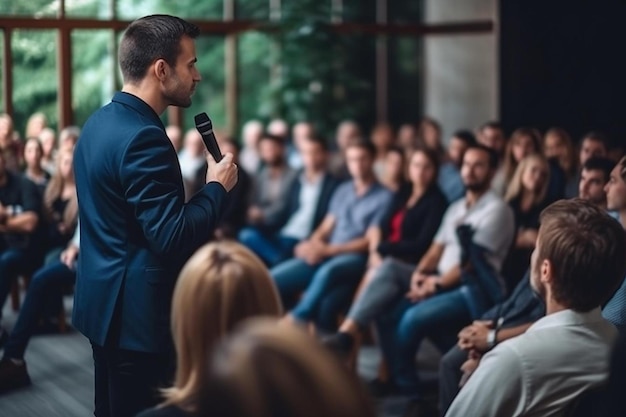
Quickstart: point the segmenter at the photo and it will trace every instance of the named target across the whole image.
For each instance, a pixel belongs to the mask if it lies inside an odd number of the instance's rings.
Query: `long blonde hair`
[[[505,184],[509,184],[512,179],[520,161],[516,161],[513,152],[513,148],[517,143],[520,140],[524,137],[529,137],[533,143],[534,151],[531,153],[538,153],[542,151],[541,142],[541,136],[538,130],[533,128],[523,127],[517,129],[513,132],[505,150],[504,163]]]
[[[215,344],[244,319],[255,316],[272,316],[278,318],[282,313],[282,307],[278,293],[267,269],[260,259],[244,246],[232,241],[224,241],[208,244],[200,248],[188,261],[183,268],[178,278],[173,295],[171,317],[172,332],[177,355],[177,369],[173,387],[164,391],[166,399],[165,405],[174,404],[191,412],[196,411],[198,391],[204,386],[209,355]]]
[[[545,200],[549,183],[549,166],[545,157],[539,153],[535,153],[527,156],[521,160],[516,169],[512,179],[507,188],[504,200],[508,202],[520,196],[521,196],[523,189],[522,178],[527,167],[533,162],[538,162],[540,163],[545,174],[545,179],[541,188],[535,191],[532,205],[535,206],[539,204]]]
[[[222,417],[271,417],[279,415],[294,417],[371,417],[375,415],[371,402],[356,376],[352,374],[313,338],[297,327],[280,325],[266,320],[255,319],[247,322],[215,351],[210,368],[210,386],[217,387],[217,392],[226,391],[224,396],[216,395],[210,391],[204,394],[201,405],[201,415],[210,415],[215,408],[219,409]]]
[[[49,221],[59,221],[54,218],[54,211],[53,206],[55,201],[62,195],[65,184],[65,180],[62,175],[60,169],[56,169],[55,173],[49,180],[44,193],[44,208],[46,216]],[[64,210],[61,221],[71,235],[78,221],[78,205],[77,194],[73,193]],[[59,167],[62,158],[68,155],[73,156],[73,148],[66,148],[59,151],[56,157],[56,166]]]

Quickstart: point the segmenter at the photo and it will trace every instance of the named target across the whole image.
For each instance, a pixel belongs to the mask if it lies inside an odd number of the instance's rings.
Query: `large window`
[[[2,98],[0,111],[8,111],[14,118],[17,131],[22,134],[28,117],[36,111],[45,112],[52,127],[60,128],[70,124],[82,125],[90,114],[109,100],[114,91],[121,88],[116,56],[118,39],[131,20],[147,14],[166,13],[189,19],[199,25],[203,34],[197,41],[198,64],[203,78],[190,109],[172,110],[164,115],[164,122],[178,123],[184,128],[193,127],[193,115],[204,110],[210,114],[217,129],[236,135],[245,121],[255,117],[264,121],[280,116],[290,122],[309,119],[318,124],[324,134],[330,135],[340,119],[351,118],[361,122],[366,129],[380,119],[386,119],[396,124],[418,120],[421,110],[421,38],[429,33],[459,32],[458,27],[437,23],[434,28],[421,24],[422,2],[400,2],[389,0],[111,0],[29,0],[25,1],[0,1],[0,39],[10,39],[10,49],[1,51],[4,62],[11,62],[11,74],[0,74]]]
[[[39,112],[45,114],[49,125],[54,128],[58,128],[57,107],[58,94],[57,47],[57,33],[53,30],[27,30],[17,29],[12,34],[11,43],[13,67],[12,75],[13,79],[13,90],[12,99],[14,111],[14,124],[22,136],[27,120],[32,113]]]

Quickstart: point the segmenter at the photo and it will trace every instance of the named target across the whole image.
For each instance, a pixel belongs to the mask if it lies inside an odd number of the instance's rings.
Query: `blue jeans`
[[[365,254],[350,253],[336,256],[316,265],[310,265],[300,259],[294,259],[281,263],[271,270],[271,274],[276,283],[285,306],[292,306],[293,302],[303,290],[306,290],[304,295],[292,312],[295,318],[302,321],[313,321],[324,331],[334,331],[337,325],[337,315],[350,304],[352,295],[356,289],[365,269],[367,258]]]
[[[6,249],[0,253],[0,319],[2,316],[2,308],[11,289],[12,285],[20,273],[24,273],[32,271],[33,265],[33,258],[25,249],[14,249]]]
[[[423,339],[429,336],[439,349],[445,352],[457,341],[457,332],[471,321],[471,315],[464,296],[459,287],[449,291],[438,294],[417,303],[412,303],[407,299],[400,301],[390,313],[381,317],[377,321],[377,328],[383,353],[388,363],[393,381],[403,394],[410,395],[419,395],[418,379],[415,358],[417,352]]]
[[[4,356],[9,358],[18,359],[22,359],[29,340],[33,333],[39,319],[43,311],[46,311],[47,303],[56,301],[62,298],[64,287],[75,283],[76,272],[68,267],[59,260],[40,269],[33,275],[16,323],[14,328],[6,344],[5,349]]]
[[[281,235],[277,233],[270,236],[265,235],[259,230],[252,227],[246,227],[239,232],[238,236],[238,240],[256,254],[270,267],[274,266],[283,261],[292,257],[294,248],[299,241],[298,239]]]

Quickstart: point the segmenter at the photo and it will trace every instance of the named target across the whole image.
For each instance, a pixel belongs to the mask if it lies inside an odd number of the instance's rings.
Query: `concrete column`
[[[433,117],[441,123],[444,143],[455,130],[462,128],[473,129],[485,121],[499,118],[498,81],[497,0],[424,0],[425,23],[440,23],[491,19],[496,23],[492,34],[444,35],[432,35],[424,38],[424,69],[423,80],[424,114]]]

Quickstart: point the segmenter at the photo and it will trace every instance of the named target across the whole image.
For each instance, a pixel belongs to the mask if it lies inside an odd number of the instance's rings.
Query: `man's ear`
[[[152,67],[152,70],[155,76],[159,81],[163,82],[167,77],[169,73],[169,67],[167,63],[166,63],[164,59],[159,59],[154,62],[154,63]]]
[[[551,282],[553,275],[553,268],[552,264],[548,259],[544,259],[541,264],[540,271],[540,278],[541,282],[546,283]]]

